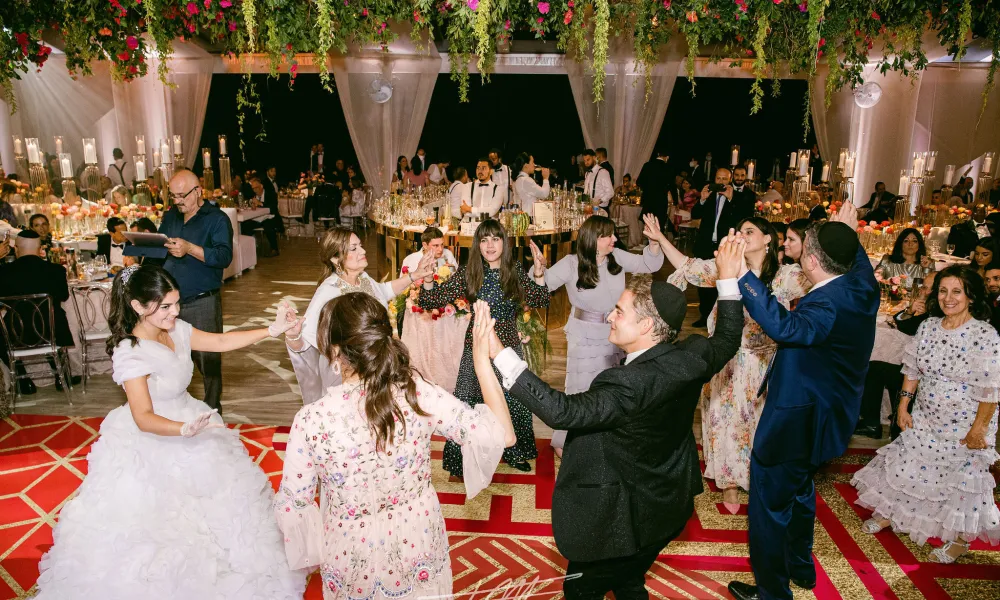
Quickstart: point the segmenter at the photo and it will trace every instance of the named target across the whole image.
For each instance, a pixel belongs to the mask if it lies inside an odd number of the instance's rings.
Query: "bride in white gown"
[[[125,268],[113,285],[108,348],[113,357],[113,379],[126,390],[128,403],[110,412],[101,425],[101,436],[88,455],[88,474],[76,497],[63,508],[54,531],[54,547],[41,558],[38,599],[167,600],[301,600],[305,587],[305,573],[288,569],[282,537],[270,509],[274,494],[264,473],[252,461],[236,434],[225,428],[220,416],[186,392],[193,370],[191,350],[219,352],[237,349],[302,325],[283,303],[271,328],[215,334],[205,333],[178,319],[180,297],[173,277],[157,266]]]

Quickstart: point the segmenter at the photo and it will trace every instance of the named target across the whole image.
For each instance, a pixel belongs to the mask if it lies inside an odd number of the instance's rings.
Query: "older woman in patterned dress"
[[[502,226],[495,220],[486,220],[478,226],[473,241],[468,264],[460,268],[445,283],[425,282],[419,298],[419,307],[426,309],[440,308],[464,296],[471,304],[478,298],[486,301],[496,322],[497,334],[506,347],[513,347],[520,357],[522,352],[516,324],[524,308],[541,308],[549,305],[549,290],[544,285],[544,258],[534,251],[536,281],[532,280],[513,256],[510,243]],[[527,461],[538,456],[534,437],[531,412],[505,392],[518,443],[504,452],[504,461],[521,471],[530,471],[531,467]],[[474,314],[467,333],[454,395],[472,406],[482,403],[482,392],[474,371],[472,357],[472,332],[476,317]],[[443,465],[452,475],[460,477],[463,471],[462,455],[458,446],[450,441],[444,448]]]

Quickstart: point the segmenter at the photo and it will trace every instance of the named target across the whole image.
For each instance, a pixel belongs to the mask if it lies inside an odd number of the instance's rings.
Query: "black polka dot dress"
[[[516,323],[516,318],[522,318],[523,308],[513,301],[504,297],[501,286],[499,269],[490,269],[484,264],[484,281],[477,297],[489,303],[491,316],[496,320],[496,329],[498,336],[505,346],[513,348],[519,356],[523,356]],[[509,464],[514,464],[538,457],[534,438],[531,412],[504,390],[518,443],[504,451],[503,458]],[[472,348],[473,319],[468,328],[455,389],[455,396],[472,406],[484,403],[482,393],[473,365]],[[422,289],[420,293],[419,304],[424,309],[438,308],[466,296],[466,269],[463,265],[444,284],[436,284],[432,290]],[[527,308],[542,308],[549,305],[549,293],[547,287],[536,284],[518,263],[516,267]],[[443,467],[453,475],[461,477],[463,472],[461,448],[448,440],[443,455]]]
[[[870,509],[879,517],[890,520],[894,531],[907,534],[918,545],[933,537],[946,541],[981,539],[995,544],[1000,543],[1000,512],[994,500],[995,481],[989,471],[990,465],[1000,458],[995,449],[998,416],[995,410],[986,429],[987,449],[971,449],[961,443],[972,427],[981,403],[997,403],[1000,384],[1000,337],[989,323],[973,319],[953,330],[944,329],[940,318],[931,317],[922,324],[904,352],[902,371],[908,378],[918,380],[916,397],[910,408],[913,424],[892,443],[880,449],[874,459],[854,476],[852,483],[858,490],[858,504]]]

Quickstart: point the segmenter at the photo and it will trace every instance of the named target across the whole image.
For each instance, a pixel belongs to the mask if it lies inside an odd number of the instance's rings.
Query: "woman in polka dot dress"
[[[857,503],[874,511],[873,517],[864,523],[863,530],[871,535],[890,525],[920,545],[932,537],[942,539],[946,545],[931,552],[931,561],[951,563],[968,550],[969,542],[977,539],[1000,544],[1000,514],[993,497],[995,482],[988,469],[1000,456],[996,451],[998,388],[1000,384],[1000,337],[988,321],[990,313],[982,278],[968,267],[954,266],[939,272],[935,282],[936,293],[928,297],[928,317],[904,352],[903,369],[904,378],[897,420],[903,432],[895,441],[879,450],[877,456],[852,479],[859,492]],[[911,400],[915,400],[912,413],[906,409]]]
[[[496,331],[502,342],[523,356],[515,320],[522,315],[523,307],[540,308],[548,306],[550,293],[544,283],[544,264],[536,269],[542,272],[541,284],[533,281],[514,257],[503,227],[495,220],[486,220],[478,226],[473,241],[468,264],[460,268],[444,283],[425,284],[419,298],[419,307],[426,309],[440,308],[464,296],[472,304],[477,299],[485,300],[489,305],[492,317],[496,320]],[[522,404],[505,392],[518,443],[504,451],[503,458],[508,464],[522,471],[530,471],[531,467],[527,461],[537,457],[531,414]],[[473,321],[468,328],[454,395],[472,406],[483,403],[482,394],[473,366],[472,347]],[[443,456],[443,467],[453,475],[461,478],[463,471],[461,449],[455,444],[447,441]]]

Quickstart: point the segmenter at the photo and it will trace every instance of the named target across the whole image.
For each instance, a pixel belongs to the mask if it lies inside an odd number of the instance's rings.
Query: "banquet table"
[[[237,220],[240,222],[244,222],[249,220],[262,221],[269,217],[270,213],[269,209],[262,207],[258,208],[248,209],[237,209]]]
[[[610,208],[610,217],[616,221],[620,221],[628,225],[629,231],[629,236],[628,240],[624,240],[630,249],[643,243],[642,235],[643,227],[641,217],[642,207],[638,205],[613,202]]]
[[[403,318],[403,327],[401,339],[409,350],[412,366],[428,381],[441,387],[450,393],[454,393],[467,329],[470,322],[469,315],[442,316],[436,320],[432,320],[429,313],[417,313],[407,312]]]
[[[300,216],[304,214],[304,210],[306,198],[297,195],[293,196],[285,195],[280,195],[278,201],[278,209],[279,215],[284,217],[293,216]]]

